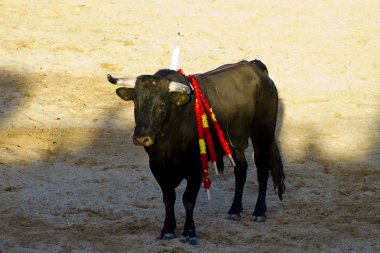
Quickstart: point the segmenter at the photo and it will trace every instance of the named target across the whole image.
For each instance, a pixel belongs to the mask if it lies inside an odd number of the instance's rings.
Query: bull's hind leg
[[[255,208],[253,214],[256,218],[254,219],[259,222],[265,221],[266,217],[265,213],[267,209],[266,204],[266,195],[269,172],[270,170],[272,175],[274,188],[277,192],[281,201],[282,199],[282,195],[285,190],[284,177],[285,179],[281,157],[275,138],[261,139],[253,139],[254,153],[255,162],[257,169],[257,173],[259,184],[259,191],[257,200]]]
[[[232,205],[228,213],[227,219],[236,220],[240,220],[240,213],[241,213],[243,209],[242,204],[242,199],[244,186],[246,181],[247,173],[247,169],[248,165],[244,154],[244,149],[242,150],[236,150],[233,155],[236,165],[234,169],[235,179],[235,193]]]
[[[255,208],[253,214],[256,218],[255,219],[256,221],[261,222],[265,221],[266,217],[265,213],[267,209],[266,204],[266,197],[267,185],[269,174],[269,169],[268,171],[270,152],[270,146],[266,145],[267,144],[259,143],[260,144],[254,143],[254,157],[257,170],[257,174],[259,185],[259,191],[257,200]]]

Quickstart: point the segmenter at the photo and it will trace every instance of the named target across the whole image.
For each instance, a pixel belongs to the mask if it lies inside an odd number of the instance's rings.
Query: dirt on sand
[[[360,1],[246,1],[242,0],[200,1],[98,1],[41,1],[1,0],[0,6],[0,248],[4,253],[71,252],[358,252],[380,252],[380,15],[380,3],[376,0]],[[243,202],[244,210],[240,223],[223,219],[233,198],[234,181],[232,167],[226,167],[224,177],[212,176],[212,200],[208,201],[205,192],[200,192],[195,213],[195,220],[200,241],[196,248],[181,244],[178,240],[162,241],[155,238],[162,225],[164,213],[160,190],[149,170],[147,157],[143,149],[132,144],[130,137],[134,124],[132,103],[121,101],[106,80],[107,72],[119,77],[153,73],[158,69],[168,67],[177,32],[181,32],[181,68],[188,74],[205,72],[225,63],[258,58],[268,66],[270,75],[278,87],[281,101],[278,130],[285,166],[287,189],[284,200],[280,203],[269,182],[267,222],[256,224],[251,216],[257,195],[256,172],[251,157],[252,149],[246,150],[250,166]],[[179,236],[184,222],[184,211],[180,197],[184,189],[184,182],[177,190],[176,210]]]

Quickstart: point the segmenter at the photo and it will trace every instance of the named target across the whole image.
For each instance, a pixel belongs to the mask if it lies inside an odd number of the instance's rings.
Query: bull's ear
[[[135,95],[134,88],[128,88],[122,87],[117,89],[116,90],[116,94],[121,98],[124,100],[129,101],[129,100],[133,100]]]
[[[177,105],[183,105],[189,102],[190,98],[191,97],[187,94],[178,92],[171,92],[170,97],[171,102]]]

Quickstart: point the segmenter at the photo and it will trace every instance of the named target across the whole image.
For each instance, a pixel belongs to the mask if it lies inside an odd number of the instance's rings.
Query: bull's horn
[[[177,70],[179,65],[180,50],[180,46],[179,42],[180,38],[180,34],[178,31],[177,38],[177,43],[174,49],[173,50],[172,55],[172,59],[171,64],[169,68],[169,69],[173,70]]]
[[[182,83],[176,82],[171,82],[169,86],[169,91],[172,92],[179,92],[189,94],[191,93],[191,91],[190,87],[189,87]]]
[[[129,88],[134,88],[135,86],[136,79],[122,78],[116,78],[111,76],[113,75],[108,74],[107,77],[108,81],[113,84],[123,85]]]

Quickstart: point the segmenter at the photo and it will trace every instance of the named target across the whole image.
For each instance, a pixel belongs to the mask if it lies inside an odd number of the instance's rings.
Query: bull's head
[[[191,89],[186,85],[182,83],[170,81],[169,79],[150,75],[144,75],[140,76],[136,79],[115,78],[110,75],[107,76],[109,82],[113,84],[118,84],[126,86],[116,89],[116,94],[125,101],[133,100],[134,104],[135,125],[133,140],[136,145],[141,145],[148,147],[153,145],[157,136],[160,132],[165,122],[169,117],[171,108],[173,105],[180,106],[186,104],[190,99]]]

